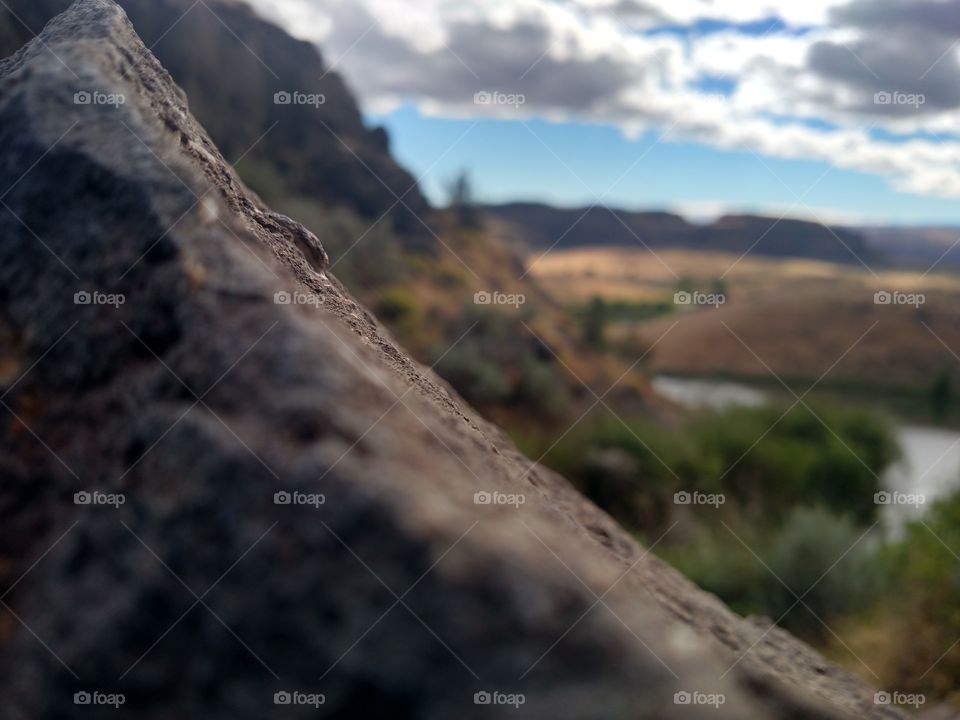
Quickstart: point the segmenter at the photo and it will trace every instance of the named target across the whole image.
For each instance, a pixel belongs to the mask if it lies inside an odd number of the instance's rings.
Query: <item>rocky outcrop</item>
[[[404,234],[427,235],[427,231],[416,217],[428,208],[414,178],[392,158],[386,133],[382,128],[366,128],[358,105],[338,73],[326,64],[315,45],[291,38],[283,30],[257,16],[246,4],[233,0],[119,0],[140,36],[187,94],[191,109],[229,160],[243,159],[242,172],[264,191],[277,195],[299,195],[330,206],[345,206],[372,223],[383,216],[392,219],[394,227]],[[0,57],[9,55],[34,36],[50,19],[70,6],[72,0],[7,0],[0,5]],[[290,104],[275,104],[276,95],[290,97]]]
[[[112,0],[81,0],[0,67],[0,472],[0,692],[3,718],[41,720],[66,717],[213,718],[313,717],[364,718],[875,718],[900,716],[873,704],[873,691],[781,631],[746,622],[656,559],[560,478],[523,457],[498,430],[482,421],[429,372],[410,360],[324,269],[325,257],[315,238],[248,192],[188,110],[184,97]],[[119,711],[79,707],[74,702],[120,702]]]

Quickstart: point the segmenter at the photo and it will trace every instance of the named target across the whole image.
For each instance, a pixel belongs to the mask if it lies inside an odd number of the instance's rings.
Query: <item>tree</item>
[[[482,226],[481,214],[475,202],[473,195],[472,183],[468,172],[464,170],[451,182],[448,188],[449,198],[449,206],[461,227],[474,229]]]
[[[948,371],[944,370],[938,374],[933,383],[931,388],[930,395],[931,407],[934,419],[937,421],[943,421],[949,412],[952,401],[952,383],[950,375]]]
[[[605,347],[605,338],[608,312],[606,302],[600,297],[595,295],[587,307],[583,322],[583,333],[584,341],[592,347],[599,349]]]

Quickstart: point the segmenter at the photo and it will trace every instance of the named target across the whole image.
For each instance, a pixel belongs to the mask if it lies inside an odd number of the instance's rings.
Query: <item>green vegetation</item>
[[[858,409],[795,406],[789,409],[778,407],[741,408],[691,417],[677,427],[667,428],[645,421],[622,421],[606,413],[589,417],[543,460],[575,481],[598,504],[650,542],[664,536],[656,549],[696,582],[742,613],[766,615],[811,641],[822,643],[828,639],[824,624],[868,606],[887,576],[873,544],[856,542],[877,517],[874,495],[880,488],[879,475],[900,456],[891,427],[882,419]],[[676,493],[697,491],[723,500],[715,504],[677,504]],[[839,566],[818,581],[831,564],[840,561]]]
[[[690,419],[681,428],[667,429],[646,421],[626,422],[603,414],[587,420],[546,456],[545,461],[569,477],[584,480],[585,485],[604,498],[604,508],[639,530],[650,530],[638,522],[638,505],[653,496],[666,502],[676,491],[696,489],[706,493],[724,493],[746,518],[762,524],[778,524],[797,506],[820,506],[839,514],[850,514],[855,523],[869,523],[875,516],[874,493],[880,489],[878,475],[900,456],[891,429],[883,420],[861,410],[798,406],[785,411],[778,407],[740,408]],[[615,494],[603,485],[608,482],[591,462],[598,450],[618,449],[628,455],[637,467],[632,482]],[[609,485],[619,487],[624,484],[610,480]]]
[[[451,350],[437,348],[433,354],[437,372],[451,383],[466,400],[482,411],[491,412],[501,406],[501,410],[517,409],[526,419],[555,419],[568,410],[571,400],[567,382],[561,376],[562,370],[553,356],[523,325],[531,319],[528,311],[515,312],[470,304],[464,307],[453,336],[465,338]]]
[[[960,646],[954,643],[960,636],[960,492],[934,504],[921,519],[909,524],[902,538],[888,544],[883,550],[884,571],[887,579],[879,610],[870,617],[858,616],[852,620],[853,649],[859,653],[868,653],[886,685],[908,692],[921,692],[937,697],[947,697],[956,692],[960,668]],[[883,628],[880,634],[865,631],[877,627]]]
[[[733,526],[727,521],[717,529],[706,530],[692,540],[667,546],[663,554],[682,571],[707,590],[720,596],[738,612],[765,616],[811,642],[822,644],[832,639],[828,627],[847,614],[866,610],[876,601],[885,585],[886,573],[876,546],[866,540],[868,529],[857,525],[850,518],[819,507],[800,506],[789,513],[779,528],[758,529],[749,524]]]
[[[941,423],[946,419],[950,412],[953,401],[953,392],[951,375],[949,371],[941,371],[935,379],[931,387],[930,394],[931,409],[933,418],[936,422]]]
[[[459,174],[449,185],[448,189],[449,199],[449,207],[461,228],[476,229],[482,227],[483,223],[482,213],[474,198],[471,180],[469,174],[465,171]]]
[[[608,316],[606,302],[598,296],[592,299],[586,309],[583,319],[583,339],[587,345],[596,349],[602,349],[606,343],[605,335]]]

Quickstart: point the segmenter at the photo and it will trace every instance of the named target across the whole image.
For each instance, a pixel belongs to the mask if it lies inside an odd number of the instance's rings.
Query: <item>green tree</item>
[[[604,348],[606,341],[606,328],[608,320],[608,308],[606,303],[600,296],[595,296],[588,305],[583,320],[583,335],[585,343],[594,348]]]
[[[951,408],[953,397],[952,381],[949,372],[945,370],[939,373],[931,386],[930,395],[931,408],[933,416],[936,421],[941,422],[946,418]]]
[[[461,227],[475,229],[482,226],[481,214],[474,198],[472,183],[468,171],[462,171],[450,184],[448,188],[449,200],[449,207]]]

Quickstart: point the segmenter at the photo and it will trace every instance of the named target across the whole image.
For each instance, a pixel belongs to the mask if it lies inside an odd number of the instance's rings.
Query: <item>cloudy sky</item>
[[[960,223],[960,0],[446,0],[253,0],[255,7],[296,35],[319,43],[327,59],[354,87],[370,120],[391,128],[395,151],[436,200],[459,167],[471,170],[478,193],[487,200],[536,199],[565,205],[601,203],[632,208],[669,207],[703,218],[727,210],[746,210],[848,222]]]

